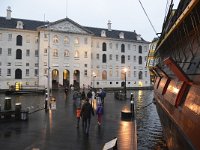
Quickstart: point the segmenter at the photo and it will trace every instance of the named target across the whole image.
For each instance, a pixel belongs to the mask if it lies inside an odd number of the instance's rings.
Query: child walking
[[[82,116],[80,116],[81,112],[81,108],[79,107],[77,107],[76,111],[77,123],[77,128],[79,128],[80,117]]]
[[[98,124],[100,126],[102,122],[103,108],[102,103],[99,103],[97,107],[97,112],[96,110]]]

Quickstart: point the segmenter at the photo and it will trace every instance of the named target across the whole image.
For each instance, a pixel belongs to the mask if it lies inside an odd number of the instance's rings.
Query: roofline
[[[61,22],[66,20],[67,22],[69,20],[71,22],[82,29],[88,33],[93,35],[94,33],[84,28],[84,26],[82,26],[79,24],[75,22],[67,17],[62,19],[61,19],[54,22],[49,22],[48,24],[41,26],[37,27],[40,28],[46,27],[45,28],[46,28],[50,26]],[[46,26],[46,25],[47,25],[48,26]]]

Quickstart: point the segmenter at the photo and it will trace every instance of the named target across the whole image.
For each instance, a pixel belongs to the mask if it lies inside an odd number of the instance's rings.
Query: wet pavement
[[[92,117],[90,126],[89,135],[85,135],[80,124],[80,128],[76,129],[76,122],[75,107],[72,98],[72,94],[66,97],[63,90],[59,90],[57,91],[53,91],[53,95],[56,99],[57,109],[50,111],[46,113],[45,110],[42,110],[34,112],[36,110],[42,107],[43,103],[43,97],[35,95],[27,98],[24,96],[19,97],[19,99],[14,102],[22,100],[22,106],[25,107],[29,106],[30,111],[33,106],[33,113],[29,115],[29,121],[24,121],[0,122],[0,149],[5,150],[31,150],[35,149],[44,150],[101,150],[106,142],[111,140],[116,137],[118,138],[118,148],[124,150],[132,150],[136,145],[137,140],[134,140],[136,135],[134,122],[130,121],[121,121],[121,110],[125,107],[130,107],[130,100],[123,101],[115,100],[113,93],[107,93],[104,106],[104,113],[102,123],[103,124],[99,127],[97,123],[97,116]]]

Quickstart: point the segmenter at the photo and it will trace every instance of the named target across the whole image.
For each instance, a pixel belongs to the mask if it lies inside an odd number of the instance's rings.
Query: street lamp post
[[[48,78],[47,83],[48,81],[47,85],[47,89],[45,101],[45,110],[48,110],[49,108],[50,94],[50,33],[51,29],[50,28],[49,30],[47,25],[48,33],[48,71],[47,80]]]
[[[125,87],[124,85],[125,89],[125,100],[127,98],[126,94],[127,95],[126,82],[126,71],[125,74]]]
[[[94,88],[94,83],[96,75],[93,71],[93,90]]]
[[[125,77],[125,81],[124,88],[125,100],[127,98],[127,94],[126,81],[126,73],[127,69],[125,67],[124,71]]]

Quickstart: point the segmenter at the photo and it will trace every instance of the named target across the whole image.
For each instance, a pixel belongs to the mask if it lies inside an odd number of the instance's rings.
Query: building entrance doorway
[[[55,70],[52,70],[52,86],[53,90],[54,88],[58,88],[59,82],[59,71],[57,69],[53,69]]]
[[[79,70],[75,70],[73,76],[73,84],[75,89],[80,89],[80,71]]]
[[[70,74],[69,70],[64,70],[63,73],[63,86],[65,87],[69,87],[70,81]]]

